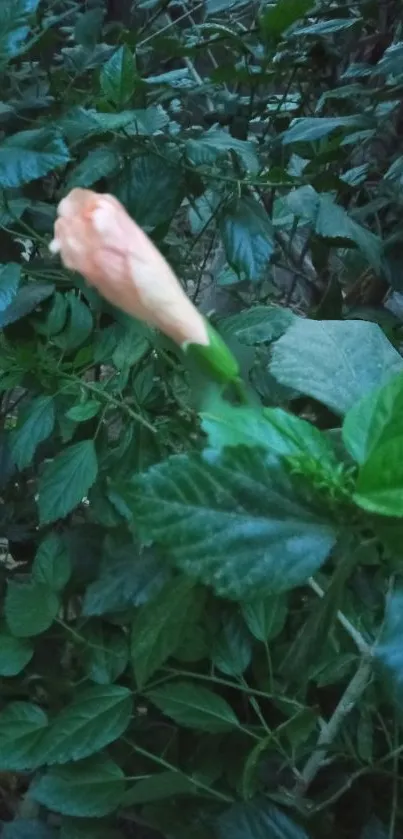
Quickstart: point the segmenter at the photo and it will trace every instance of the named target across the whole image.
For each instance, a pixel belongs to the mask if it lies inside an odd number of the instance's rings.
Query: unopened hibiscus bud
[[[190,346],[198,345],[204,348],[203,358],[217,374],[221,371],[223,378],[232,378],[237,375],[238,367],[232,355],[217,335],[218,343],[212,340],[212,329],[187,296],[169,265],[148,237],[130,217],[117,199],[109,194],[99,194],[89,190],[75,188],[59,204],[54,236],[49,249],[54,253],[59,253],[65,266],[81,274],[111,303],[129,314],[159,329],[186,350]],[[220,343],[220,354],[216,353]],[[228,376],[229,367],[233,372]]]

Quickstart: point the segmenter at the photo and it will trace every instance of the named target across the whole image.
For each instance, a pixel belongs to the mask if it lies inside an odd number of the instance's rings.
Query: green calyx
[[[240,372],[238,362],[221,337],[215,329],[206,320],[206,324],[209,341],[209,345],[186,343],[182,345],[182,349],[186,356],[196,362],[202,368],[205,373],[209,374],[221,382],[232,382],[238,379]]]

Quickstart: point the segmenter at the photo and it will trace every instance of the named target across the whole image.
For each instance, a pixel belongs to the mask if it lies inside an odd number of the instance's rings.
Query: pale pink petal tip
[[[61,250],[61,242],[57,239],[55,238],[50,242],[49,247],[49,251],[53,254],[58,254]]]

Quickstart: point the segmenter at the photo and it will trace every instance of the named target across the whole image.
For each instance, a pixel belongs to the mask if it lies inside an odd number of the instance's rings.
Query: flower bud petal
[[[73,189],[59,204],[54,238],[50,246],[52,253],[60,252],[63,263],[69,268],[82,274],[109,302],[130,314],[160,329],[178,344],[193,343],[206,346],[210,343],[205,320],[187,296],[169,265],[148,237],[128,215],[118,200],[110,195],[97,193],[83,189]]]

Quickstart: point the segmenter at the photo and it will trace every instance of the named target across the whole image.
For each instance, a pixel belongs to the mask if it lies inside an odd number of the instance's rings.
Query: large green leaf
[[[403,375],[399,374],[394,377],[383,387],[365,396],[349,410],[344,420],[342,433],[345,446],[358,463],[362,464],[369,456],[373,450],[397,437],[403,438],[402,418],[403,414]]]
[[[0,186],[4,188],[14,188],[42,177],[69,162],[70,158],[69,152],[63,140],[57,134],[41,129],[33,129],[15,134],[3,141],[0,145]]]
[[[243,197],[227,204],[220,218],[220,231],[228,262],[238,274],[253,282],[259,281],[267,270],[269,261],[274,249],[274,233],[271,221],[263,206],[251,197]]]
[[[106,554],[101,563],[100,576],[90,584],[86,591],[83,604],[83,614],[87,616],[98,616],[113,612],[119,612],[131,606],[139,606],[145,603],[159,591],[168,578],[168,571],[165,564],[149,551],[144,551],[140,556],[137,547],[133,544],[127,544]]]
[[[118,765],[105,755],[98,755],[94,758],[85,760],[62,767],[56,767],[34,780],[29,790],[29,797],[51,810],[55,811],[64,815],[80,817],[102,817],[116,810],[119,806],[125,790],[125,783],[124,774]]]
[[[13,637],[13,636],[1,630],[0,635],[0,676],[7,677],[12,677],[17,675],[22,671],[32,658],[34,650],[32,644],[27,640]]]
[[[374,388],[382,384],[389,376],[403,369],[403,361],[377,324],[360,321],[317,321],[306,319],[297,319],[274,346],[270,371],[279,382],[316,399],[326,405],[337,414],[344,414],[358,400]]]
[[[116,193],[129,212],[141,226],[150,229],[171,220],[181,201],[183,185],[181,172],[175,164],[170,164],[169,161],[150,153],[132,159],[117,182]]]
[[[136,77],[133,57],[127,45],[126,44],[119,47],[105,64],[102,69],[100,77],[101,87],[106,97],[117,106],[122,106],[130,99],[134,91],[136,83]]]
[[[238,719],[232,709],[222,697],[205,688],[190,682],[181,682],[171,684],[152,690],[148,695],[152,702],[165,714],[174,720],[177,724],[190,728],[213,733],[232,731],[239,726]]]
[[[33,579],[48,586],[52,590],[57,592],[63,590],[70,578],[72,570],[70,557],[65,542],[60,534],[55,531],[50,531],[40,544],[37,551],[32,568]]]
[[[368,511],[388,516],[403,516],[403,433],[399,437],[395,437],[376,447],[363,464],[360,469],[355,489],[354,499],[359,506]]]
[[[279,461],[256,448],[229,449],[221,458],[211,452],[209,457],[191,456],[174,456],[134,479],[127,491],[126,501],[133,514],[135,525],[145,540],[153,539],[167,548],[175,563],[187,573],[214,587],[218,594],[236,599],[247,599],[259,593],[284,591],[305,582],[313,572],[323,564],[335,540],[335,533],[332,526],[303,505]]]
[[[308,835],[302,827],[292,820],[281,810],[263,798],[255,802],[236,804],[217,818],[215,826],[218,839],[266,839],[308,839]]]
[[[59,122],[60,127],[64,135],[70,143],[74,143],[92,136],[114,132],[121,130],[126,129],[131,125],[135,125],[138,112],[129,110],[118,113],[109,113],[99,112],[92,108],[77,107],[68,112]]]
[[[362,18],[353,18],[345,17],[319,21],[315,23],[293,29],[289,34],[293,37],[310,36],[314,37],[330,35],[339,32],[344,31],[353,27],[362,22]]]
[[[0,264],[0,312],[3,312],[10,304],[17,292],[20,280],[21,270],[20,266],[16,263],[11,262],[6,264]]]
[[[43,748],[43,738],[48,726],[48,720],[44,711],[36,705],[25,702],[10,702],[0,714],[0,765],[3,771],[19,772],[35,769],[43,763],[45,758],[45,752]]]
[[[278,39],[284,31],[297,21],[304,17],[315,5],[314,0],[276,0],[275,4],[271,4],[261,19],[261,28],[268,39]]]
[[[284,145],[299,142],[311,142],[322,139],[328,136],[337,130],[342,130],[346,133],[349,131],[353,131],[362,124],[362,117],[349,115],[336,117],[307,117],[297,118],[292,121],[289,127],[282,135],[282,141]]]
[[[25,468],[31,463],[38,445],[46,439],[52,433],[55,419],[54,404],[53,398],[49,396],[39,396],[30,403],[23,413],[21,420],[21,424],[13,434],[11,444],[11,455],[17,467],[21,470]]]
[[[221,129],[214,128],[204,133],[196,138],[187,140],[185,144],[186,152],[187,156],[192,163],[197,166],[201,166],[214,163],[219,157],[230,152],[234,152],[240,159],[246,169],[255,172],[259,165],[255,147],[253,143],[249,141],[243,141],[231,136],[231,134]]]
[[[256,306],[239,313],[228,317],[220,321],[220,329],[224,335],[235,335],[240,342],[247,345],[254,345],[272,341],[278,339],[286,330],[291,325],[294,316],[291,310],[275,306]]]
[[[59,599],[49,586],[35,581],[20,582],[9,579],[5,602],[5,615],[7,624],[14,636],[23,638],[39,635],[50,627],[58,612],[60,606]]]
[[[21,319],[35,310],[37,306],[54,293],[54,286],[49,283],[29,283],[18,290],[8,306],[2,311],[0,311],[0,329]]]
[[[71,760],[80,760],[93,754],[118,739],[126,729],[130,721],[132,710],[132,699],[130,690],[125,687],[116,685],[93,686],[76,694],[71,704],[66,706],[53,720],[45,741],[47,749],[46,760],[47,764],[58,763],[65,763]]]
[[[93,440],[86,440],[67,447],[50,462],[46,464],[39,482],[38,497],[41,524],[49,523],[65,516],[81,502],[97,478],[98,464]]]
[[[131,644],[131,655],[137,684],[141,688],[170,655],[174,653],[181,641],[185,628],[190,616],[197,606],[197,600],[200,593],[195,589],[194,582],[186,577],[181,576],[167,583],[152,601],[140,609],[135,617],[132,629]]]
[[[203,431],[207,433],[210,445],[215,449],[220,450],[226,447],[239,445],[260,446],[271,452],[282,456],[303,454],[317,460],[322,464],[337,465],[333,448],[329,439],[314,426],[294,415],[279,408],[269,408],[261,409],[244,406],[233,406],[223,400],[213,399],[201,413]]]
[[[382,254],[382,244],[381,239],[351,217],[343,207],[336,203],[333,196],[327,193],[317,193],[311,185],[306,185],[289,193],[286,200],[287,205],[295,215],[309,222],[317,235],[327,240],[334,240],[338,244],[345,244],[354,243],[366,259],[379,274],[381,268]]]

